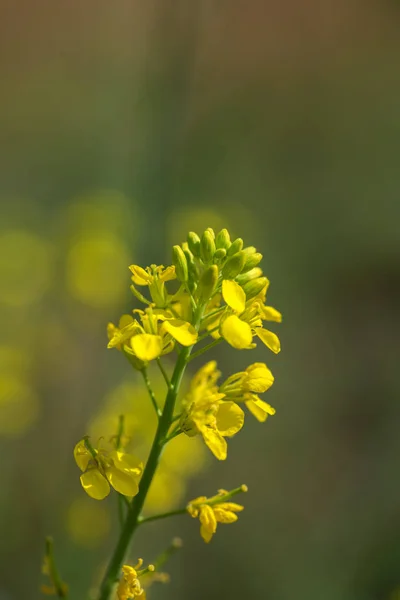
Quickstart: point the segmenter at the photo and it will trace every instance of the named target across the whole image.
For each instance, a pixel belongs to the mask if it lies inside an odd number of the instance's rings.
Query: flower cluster
[[[142,600],[146,600],[146,594],[139,579],[148,572],[153,572],[155,569],[154,565],[150,565],[145,569],[140,570],[143,563],[143,559],[139,559],[137,565],[134,567],[127,565],[122,566],[122,576],[118,586],[117,593],[118,600],[127,600],[136,598],[140,598]]]

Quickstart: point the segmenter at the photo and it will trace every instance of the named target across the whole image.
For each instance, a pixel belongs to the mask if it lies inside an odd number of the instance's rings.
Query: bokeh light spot
[[[105,539],[111,528],[110,517],[108,512],[105,506],[89,498],[83,496],[75,499],[69,508],[67,515],[67,530],[72,540],[78,545],[89,548],[93,548],[99,544]]]

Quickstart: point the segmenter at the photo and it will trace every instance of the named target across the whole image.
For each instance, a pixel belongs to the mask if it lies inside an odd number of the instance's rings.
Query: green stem
[[[162,413],[161,409],[159,407],[153,391],[148,377],[147,370],[148,369],[144,368],[141,371],[146,387],[155,410],[158,418],[160,418]]]
[[[139,519],[139,525],[149,522],[166,518],[179,515],[187,514],[187,512],[186,508],[182,508],[184,509],[179,509],[177,510],[159,514]]]
[[[159,420],[157,429],[143,475],[140,484],[139,491],[133,500],[126,517],[124,526],[121,533],[100,588],[99,600],[109,600],[118,577],[134,533],[139,523],[139,518],[145,502],[147,494],[155,474],[163,447],[163,440],[167,437],[173,416],[175,404],[184,372],[193,346],[181,348],[171,380],[162,414]],[[196,312],[194,326],[198,329],[204,307],[200,306]]]
[[[66,599],[68,596],[67,587],[62,581],[55,562],[54,556],[53,545],[53,541],[51,537],[46,537],[46,554],[49,571],[50,580],[51,580],[54,586],[56,593],[57,597]]]
[[[200,356],[207,351],[217,345],[224,340],[222,339],[224,338],[220,338],[213,340],[213,342],[212,342],[191,355],[189,360],[191,361],[192,360]]]
[[[160,370],[163,376],[168,388],[170,388],[171,384],[167,373],[166,370],[165,370],[160,358],[157,358],[156,360]]]

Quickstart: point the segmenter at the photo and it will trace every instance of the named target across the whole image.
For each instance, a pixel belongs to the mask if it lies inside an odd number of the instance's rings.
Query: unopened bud
[[[194,232],[189,232],[187,237],[187,241],[189,248],[195,257],[199,258],[200,256],[200,239],[198,235]]]
[[[254,254],[256,252],[256,248],[253,246],[249,246],[242,249],[243,251],[244,252],[249,255],[252,254]]]
[[[250,281],[246,283],[243,287],[243,289],[246,295],[246,299],[248,300],[258,295],[265,287],[268,283],[268,279],[265,277],[260,277]]]
[[[241,238],[237,238],[231,245],[228,250],[227,252],[228,256],[231,256],[242,250],[243,246],[243,241]]]
[[[243,268],[246,259],[246,255],[242,252],[238,252],[227,260],[222,269],[222,274],[224,279],[233,279],[240,274]]]
[[[225,259],[226,255],[226,249],[224,248],[219,248],[219,250],[218,248],[214,254],[213,259],[213,261],[216,263],[220,263]]]
[[[214,240],[215,240],[215,234],[214,230],[210,227],[205,230],[208,231],[210,233]]]
[[[261,268],[257,267],[254,268],[237,276],[236,281],[240,284],[238,285],[243,285],[247,282],[262,276],[263,273]]]
[[[198,271],[192,252],[187,248],[183,248],[184,254],[186,258],[187,262],[188,268],[189,281],[197,282],[199,277]]]
[[[201,303],[207,302],[209,300],[213,293],[217,284],[219,271],[217,265],[210,265],[204,272],[200,280],[198,288],[198,296]]]
[[[188,279],[188,266],[186,257],[183,250],[179,245],[174,245],[172,251],[172,260],[175,267],[176,274],[178,279],[182,282],[186,282]]]
[[[214,238],[210,231],[206,230],[203,234],[201,240],[200,251],[201,257],[204,263],[209,263],[212,261],[215,250],[216,250]]]
[[[227,229],[223,229],[217,234],[216,239],[216,245],[217,249],[219,248],[223,248],[227,250],[228,250],[231,245],[231,242],[229,233]]]
[[[258,252],[247,255],[245,263],[243,270],[243,272],[246,272],[252,269],[258,265],[261,261],[263,257],[264,256],[260,253],[256,253]]]

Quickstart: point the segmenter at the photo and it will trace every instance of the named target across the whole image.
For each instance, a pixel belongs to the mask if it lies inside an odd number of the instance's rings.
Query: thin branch
[[[143,368],[141,371],[146,387],[155,410],[158,418],[160,418],[162,414],[162,412],[158,404],[151,386],[148,376],[146,368]]]
[[[224,338],[220,338],[213,340],[213,342],[212,342],[191,355],[189,359],[189,362],[194,359],[201,355],[207,351],[220,343],[223,339]]]

